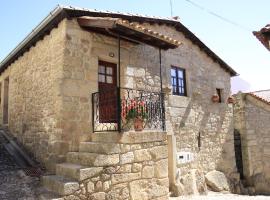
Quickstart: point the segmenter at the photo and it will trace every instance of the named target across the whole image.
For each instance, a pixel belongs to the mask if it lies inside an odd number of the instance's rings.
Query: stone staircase
[[[62,196],[66,196],[72,194],[80,189],[80,182],[84,180],[88,179],[98,174],[102,171],[104,166],[108,166],[118,164],[119,162],[120,145],[115,143],[93,142],[81,142],[79,146],[79,152],[67,152],[67,163],[56,164],[56,174],[52,175],[42,176],[42,183],[43,187],[39,198],[42,200],[60,200]]]
[[[168,199],[167,195],[169,191],[167,151],[167,144],[166,140],[167,136],[162,132],[148,132],[140,133],[126,132],[125,134],[117,133],[92,133],[91,142],[80,142],[78,152],[68,152],[65,163],[56,164],[56,170],[54,175],[42,176],[42,187],[39,197],[40,200],[52,200],[85,199],[101,200],[110,199],[114,200],[139,199],[161,199]]]

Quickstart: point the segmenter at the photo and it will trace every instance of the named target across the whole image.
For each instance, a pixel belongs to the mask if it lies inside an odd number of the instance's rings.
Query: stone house
[[[239,93],[235,95],[237,102],[234,107],[235,127],[235,133],[237,138],[237,134],[241,142],[239,148],[236,147],[236,152],[238,148],[239,154],[242,158],[238,159],[237,165],[245,184],[248,186],[252,186],[257,194],[270,194],[270,138],[269,133],[270,127],[269,123],[270,117],[270,90],[263,90],[250,93]]]
[[[270,50],[270,25],[268,24],[260,30],[258,31],[253,31],[254,36],[264,45],[266,49]]]
[[[230,78],[238,74],[212,51],[178,20],[173,19],[108,12],[69,7],[57,7],[2,61],[0,65],[1,100],[1,123],[9,128],[11,134],[39,161],[45,165],[47,170],[57,174],[43,177],[43,183],[52,193],[46,192],[46,199],[56,195],[65,196],[65,200],[75,198],[84,199],[167,199],[169,188],[180,181],[185,185],[185,177],[190,173],[190,169],[197,169],[203,174],[213,170],[223,171],[229,179],[237,177],[234,152],[233,123],[233,107],[226,102],[230,94]],[[218,101],[212,100],[218,95]],[[144,129],[139,132],[134,129]]]

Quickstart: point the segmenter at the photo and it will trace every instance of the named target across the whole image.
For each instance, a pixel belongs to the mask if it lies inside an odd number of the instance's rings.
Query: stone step
[[[121,152],[120,145],[121,144],[114,143],[110,143],[92,142],[81,142],[79,146],[79,151],[82,152],[96,153],[107,154],[114,154],[119,153]]]
[[[69,195],[73,193],[79,189],[79,183],[73,180],[73,179],[62,177],[64,176],[53,175],[49,175],[47,176],[43,176],[42,179],[43,186],[47,189],[59,195],[66,196],[64,195]]]
[[[115,165],[119,164],[119,154],[112,154],[108,155],[106,154],[102,154],[83,152],[71,152],[67,153],[67,162],[75,164],[79,164],[81,165],[99,167]]]
[[[79,181],[83,181],[84,180],[92,177],[95,176],[100,173],[103,169],[102,167],[91,167],[83,166],[78,164],[68,163],[62,163],[56,165],[56,174],[67,178],[72,178]]]
[[[144,131],[143,134],[138,134],[138,132],[134,131],[130,131],[122,133],[116,132],[100,132],[92,133],[91,136],[91,140],[92,142],[109,143],[114,143],[133,144],[142,143],[146,142],[150,142],[163,141],[167,139],[167,133],[162,131],[152,130],[154,131]]]
[[[44,188],[42,188],[42,192],[38,195],[38,200],[64,200],[64,198],[63,198],[59,195],[55,193]]]

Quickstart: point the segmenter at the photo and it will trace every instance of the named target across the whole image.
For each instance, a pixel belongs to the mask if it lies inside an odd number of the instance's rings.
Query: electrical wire
[[[173,17],[173,7],[172,0],[170,0],[170,5],[171,13],[171,17]]]
[[[189,3],[195,7],[200,9],[221,20],[225,22],[235,26],[243,30],[250,32],[251,32],[253,31],[249,28],[233,21],[216,13],[217,12],[214,12],[196,3],[190,0],[184,0]]]

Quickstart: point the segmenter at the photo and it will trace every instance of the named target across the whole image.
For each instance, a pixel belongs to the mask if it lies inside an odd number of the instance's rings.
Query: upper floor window
[[[185,69],[183,69],[178,67],[172,66],[171,69],[171,82],[173,90],[173,93],[174,95],[187,96],[186,87],[186,80]]]
[[[216,92],[219,98],[219,101],[217,102],[222,103],[223,101],[223,90],[218,88],[216,88]]]

